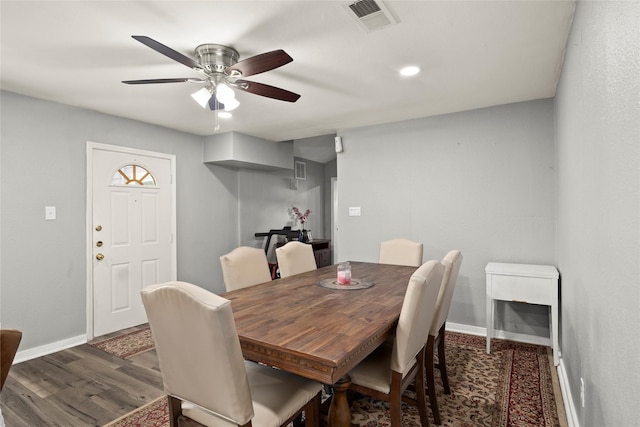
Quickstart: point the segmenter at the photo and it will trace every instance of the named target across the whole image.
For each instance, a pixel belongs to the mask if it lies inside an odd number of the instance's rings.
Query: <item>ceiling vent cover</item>
[[[381,0],[358,0],[351,4],[345,5],[347,9],[360,25],[368,32],[380,29],[397,23],[397,21],[390,12]]]

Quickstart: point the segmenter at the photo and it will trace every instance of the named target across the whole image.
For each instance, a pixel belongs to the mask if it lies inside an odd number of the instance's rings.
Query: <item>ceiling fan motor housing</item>
[[[234,49],[227,46],[215,44],[204,44],[198,46],[195,50],[195,55],[198,62],[204,67],[206,71],[214,73],[223,73],[226,68],[237,63],[239,59],[239,53]]]

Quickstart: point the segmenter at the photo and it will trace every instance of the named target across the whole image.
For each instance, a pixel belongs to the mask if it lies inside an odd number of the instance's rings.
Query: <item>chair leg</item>
[[[427,385],[431,409],[434,419],[434,423],[438,425],[441,424],[441,420],[436,396],[434,374],[434,342],[435,338],[431,335],[429,335],[425,351],[426,355],[425,360],[425,366]]]
[[[402,415],[401,411],[402,397],[401,389],[402,377],[400,373],[393,371],[392,375],[389,399],[390,409],[391,427],[401,427]]]
[[[425,373],[424,369],[425,365],[425,350],[424,347],[420,353],[419,352],[417,363],[418,361],[418,367],[417,374],[415,378],[416,395],[417,401],[417,405],[421,421],[422,427],[428,427],[429,424],[426,407],[425,380]],[[439,424],[439,416],[435,423]]]
[[[169,395],[167,397],[168,401],[168,405],[170,421],[170,427],[178,427],[179,423],[178,422],[178,418],[182,416],[181,405],[181,400]]]
[[[312,400],[308,402],[304,409],[305,417],[305,427],[319,427],[320,415],[321,393],[318,393]]]
[[[447,375],[445,353],[445,324],[444,322],[439,331],[438,355],[439,361],[439,367],[443,384],[445,394],[450,394],[450,388]]]

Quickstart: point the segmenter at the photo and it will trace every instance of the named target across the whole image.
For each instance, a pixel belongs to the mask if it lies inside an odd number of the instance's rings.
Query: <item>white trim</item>
[[[446,330],[448,331],[461,333],[478,336],[486,336],[486,327],[481,327],[473,326],[469,325],[446,322]]]
[[[87,343],[87,335],[84,334],[62,340],[37,347],[28,349],[22,351],[18,351],[14,359],[14,364],[22,362],[50,354],[83,344]]]
[[[337,254],[337,247],[336,243],[338,228],[338,203],[337,199],[338,195],[338,181],[337,177],[331,177],[331,186],[330,190],[331,196],[330,221],[331,233],[330,231],[331,239],[331,260],[332,264],[336,264],[338,259]]]
[[[572,396],[571,389],[565,366],[561,358],[557,368],[559,383],[562,394],[565,411],[566,414],[568,427],[580,427],[580,424]]]
[[[176,213],[177,209],[176,198],[176,155],[143,150],[127,147],[87,141],[86,162],[86,226],[85,230],[86,236],[86,290],[87,294],[86,307],[86,336],[85,341],[94,339],[93,328],[93,264],[92,251],[88,248],[92,248],[92,226],[93,220],[92,199],[93,184],[92,180],[93,150],[102,150],[151,157],[155,157],[169,160],[170,164],[171,182],[171,255],[171,281],[177,280],[177,222]]]
[[[516,333],[500,330],[494,330],[494,338],[509,340],[510,341],[526,343],[545,346],[550,346],[551,342],[550,338],[527,334]],[[480,327],[447,322],[446,325],[446,330],[473,335],[486,337],[487,333],[486,327]]]

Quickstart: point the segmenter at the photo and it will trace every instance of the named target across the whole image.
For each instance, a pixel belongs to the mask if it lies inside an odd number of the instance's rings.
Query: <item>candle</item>
[[[349,262],[344,262],[346,263],[340,263],[338,266],[337,279],[337,283],[343,285],[349,285],[351,282],[351,268]]]

